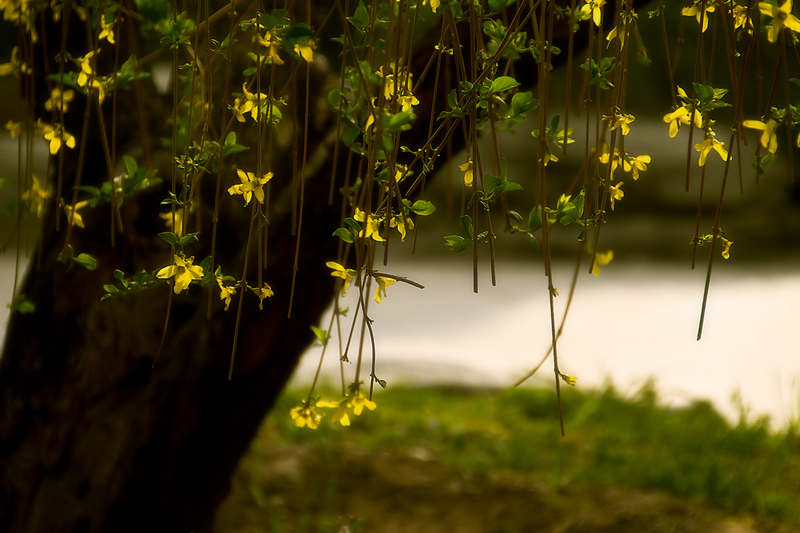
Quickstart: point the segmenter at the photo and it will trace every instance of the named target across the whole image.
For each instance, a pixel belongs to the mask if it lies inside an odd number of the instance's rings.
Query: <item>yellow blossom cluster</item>
[[[338,423],[342,426],[350,426],[351,421],[348,410],[352,409],[354,416],[360,416],[365,408],[374,411],[377,407],[376,403],[368,398],[362,392],[357,392],[353,396],[349,396],[340,401],[326,401],[320,400],[315,403],[313,407],[337,409],[332,418],[332,423]],[[297,427],[307,427],[310,429],[316,429],[321,421],[322,415],[318,414],[310,406],[304,405],[292,408],[290,411],[290,417],[294,420]]]

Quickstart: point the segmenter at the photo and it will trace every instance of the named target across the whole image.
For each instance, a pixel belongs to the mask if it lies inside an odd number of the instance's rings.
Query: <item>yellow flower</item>
[[[381,295],[382,293],[385,298],[386,294],[386,287],[398,283],[395,279],[376,276],[376,280],[378,284],[378,288],[375,294],[375,299],[377,303],[381,303],[382,299]]]
[[[586,4],[581,7],[581,13],[587,14],[591,14],[592,20],[594,21],[595,25],[599,27],[601,22],[602,8],[606,1],[604,0],[586,0]]]
[[[761,145],[768,150],[771,154],[775,154],[777,150],[777,136],[775,132],[778,124],[775,120],[770,119],[766,124],[763,122],[755,120],[747,120],[743,121],[743,125],[748,128],[759,130],[763,132],[760,138]]]
[[[18,55],[18,48],[16,45],[12,50],[9,62],[0,64],[0,76],[4,76],[12,74],[16,77],[19,77],[19,72],[27,73],[31,69],[25,64],[19,62]],[[0,7],[3,5],[0,2]]]
[[[724,143],[717,141],[714,134],[713,130],[709,130],[703,143],[699,143],[694,145],[695,150],[700,151],[699,166],[704,166],[711,150],[715,150],[724,161],[727,161],[728,155],[727,151],[723,147]]]
[[[108,43],[115,44],[115,39],[113,27],[114,23],[113,20],[111,23],[107,24],[104,16],[100,16],[99,18],[101,26],[101,31],[98,37],[98,40],[107,39]]]
[[[70,205],[64,204],[63,208],[67,216],[68,222],[72,225],[82,228],[85,228],[84,223],[81,216],[78,211],[87,205],[88,205],[88,201],[80,201],[75,204],[74,208]]]
[[[390,221],[390,227],[397,227],[398,231],[401,235],[401,240],[403,243],[406,236],[407,230],[414,230],[414,222],[410,218],[406,218],[408,224],[407,228],[402,216],[398,214],[393,217]]]
[[[366,228],[362,230],[359,236],[367,239],[371,238],[379,242],[385,242],[386,239],[381,236],[380,231],[380,224],[383,220],[371,214],[367,221],[365,212],[356,207],[354,218],[357,221],[365,224]]]
[[[651,157],[648,155],[642,155],[631,159],[630,161],[624,161],[623,169],[627,172],[632,171],[632,176],[635,182],[639,177],[639,172],[647,171],[647,166],[651,161]]]
[[[266,283],[264,283],[263,287],[254,289],[254,291],[259,299],[259,309],[263,311],[263,300],[274,295],[274,293],[270,286]]]
[[[430,4],[433,13],[437,13],[436,12],[440,5],[440,0],[430,0]]]
[[[613,181],[613,176],[616,169],[620,166],[624,166],[626,163],[622,156],[620,155],[619,151],[615,149],[613,158],[611,158],[609,152],[605,151],[599,158],[600,163],[605,164],[611,163],[611,178]],[[608,147],[604,145],[604,150],[608,150]],[[627,171],[629,169],[624,169]]]
[[[278,54],[280,47],[280,38],[274,36],[267,30],[263,38],[257,31],[256,34],[256,38],[259,44],[267,48],[268,52],[268,61],[278,65],[285,64]]]
[[[376,403],[368,399],[364,394],[359,392],[355,396],[350,402],[353,408],[354,413],[356,416],[360,416],[362,412],[364,407],[368,408],[370,411],[374,411],[377,408]]]
[[[559,376],[560,376],[562,380],[570,386],[576,386],[576,383],[578,378],[577,377],[565,374],[566,373],[559,372]]]
[[[259,203],[263,203],[265,199],[265,194],[262,187],[273,177],[273,173],[269,172],[260,178],[256,178],[253,172],[246,172],[237,168],[237,174],[241,182],[240,184],[234,185],[228,188],[228,194],[233,195],[242,194],[245,200],[245,206],[248,205],[254,193],[256,198]]]
[[[223,300],[225,305],[224,310],[227,311],[231,302],[231,298],[237,293],[235,287],[227,286],[223,284],[222,276],[216,276],[216,281],[220,289],[220,299]]]
[[[76,143],[74,136],[62,130],[60,124],[56,124],[55,126],[50,126],[39,121],[36,125],[41,132],[45,140],[49,141],[49,150],[51,155],[57,154],[62,144],[66,144],[67,147],[75,149]]]
[[[86,87],[88,80],[89,76],[95,76],[90,63],[92,57],[99,51],[97,50],[89,51],[89,52],[79,60],[79,64],[81,71],[77,79],[77,84],[81,87]]]
[[[742,28],[746,28],[749,34],[751,33],[752,23],[747,17],[748,8],[744,6],[740,6],[736,5],[732,10],[732,14],[734,21],[734,29]]]
[[[42,188],[38,178],[35,174],[31,174],[32,183],[30,188],[22,194],[22,200],[30,202],[36,209],[36,213],[37,217],[41,217],[50,194],[47,190]],[[83,226],[81,220],[81,228]]]
[[[472,187],[473,181],[473,165],[471,160],[468,160],[465,164],[459,165],[459,169],[464,172],[465,172],[464,177],[464,185],[467,187]]]
[[[302,407],[296,407],[290,410],[290,415],[295,421],[296,426],[300,428],[307,426],[310,429],[317,429],[321,416],[313,412],[310,408]]]
[[[731,241],[723,237],[721,237],[723,241],[724,245],[724,249],[721,253],[722,257],[727,260],[730,256],[730,248],[733,243],[733,241]]]
[[[700,23],[702,17],[703,21],[702,32],[705,32],[708,26],[709,14],[715,11],[715,0],[705,0],[705,15],[703,15],[703,0],[695,0],[694,6],[688,7],[684,7],[680,13],[684,16],[695,16],[696,20]]]
[[[174,264],[163,268],[155,275],[161,279],[175,278],[173,290],[176,295],[188,288],[190,282],[202,279],[203,275],[203,267],[193,265],[193,256],[187,259],[182,255],[173,255]]]
[[[624,196],[624,191],[620,190],[624,182],[620,182],[616,185],[612,185],[610,188],[610,194],[611,208],[613,212],[615,205],[615,201],[621,200]]]
[[[597,277],[600,273],[600,266],[609,264],[613,260],[614,256],[613,250],[609,250],[608,252],[604,253],[597,252],[596,255],[595,260],[592,266],[592,273]]]
[[[9,132],[12,139],[21,134],[22,128],[20,123],[15,121],[9,120],[5,125],[5,127]]]
[[[327,267],[332,269],[331,276],[341,278],[344,282],[342,293],[342,297],[346,297],[346,290],[349,285],[351,280],[353,280],[355,275],[355,271],[351,269],[346,269],[340,264],[333,261],[329,261],[325,263]]]
[[[670,124],[669,136],[674,139],[678,132],[681,124],[686,125],[691,124],[691,119],[692,111],[684,105],[672,112],[665,115],[664,114],[663,121]],[[693,112],[694,116],[695,124],[698,128],[702,128],[702,115],[698,112]]]
[[[68,105],[74,98],[75,94],[73,90],[66,90],[62,92],[58,87],[51,89],[51,96],[45,103],[45,110],[50,111],[57,109],[62,113],[66,113],[68,109]]]
[[[337,410],[332,419],[333,423],[339,422],[343,426],[350,426],[350,418],[346,410],[352,406],[350,400],[347,399],[340,402],[332,401],[319,401],[316,403],[316,407],[323,408],[336,408]]]
[[[792,0],[786,0],[779,8],[766,2],[759,2],[758,7],[761,13],[773,17],[773,23],[769,26],[768,39],[769,42],[775,42],[779,34],[785,26],[794,32],[800,32],[800,20],[795,17],[792,13]]]
[[[613,125],[610,129],[610,131],[615,129],[619,127],[623,136],[626,136],[630,131],[629,124],[636,120],[634,116],[630,114],[619,114],[612,117],[615,119]]]
[[[179,237],[182,237],[184,230],[183,209],[176,209],[174,215],[174,226],[173,223],[173,216],[172,212],[162,213],[158,216],[163,219],[167,228],[171,229],[174,234]]]
[[[309,63],[313,61],[313,47],[314,49],[313,41],[309,41],[308,45],[303,45],[295,44],[293,47],[294,51],[299,55],[307,62]]]

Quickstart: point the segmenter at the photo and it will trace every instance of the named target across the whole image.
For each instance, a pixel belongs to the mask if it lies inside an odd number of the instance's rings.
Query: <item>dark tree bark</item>
[[[227,378],[234,332],[238,294],[226,313],[214,291],[212,319],[206,318],[208,293],[196,287],[172,298],[164,347],[158,352],[171,288],[166,286],[127,296],[100,301],[115,268],[130,273],[153,270],[170,263],[171,254],[156,233],[164,230],[158,214],[168,186],[126,200],[121,211],[125,231],[110,248],[108,238],[111,213],[107,205],[85,214],[86,229],[73,228],[70,245],[98,257],[99,269],[68,268],[56,259],[64,245],[63,215],[53,207],[46,215],[41,249],[21,290],[36,306],[35,314],[12,313],[0,366],[0,530],[19,532],[183,531],[207,529],[228,489],[230,475],[312,338],[308,325],[316,323],[333,296],[333,281],[324,262],[336,258],[338,241],[330,236],[340,224],[340,203],[327,201],[333,167],[331,132],[335,125],[335,115],[316,112],[307,133],[310,154],[322,163],[307,168],[302,233],[292,316],[287,318],[296,237],[292,236],[289,202],[293,153],[288,147],[274,156],[268,258],[263,277],[276,291],[260,311],[252,294],[245,296],[233,380]],[[163,102],[144,81],[140,91],[118,92],[117,154],[162,128],[172,101]],[[241,214],[241,198],[224,197],[215,257],[236,277],[243,267],[249,218]],[[89,127],[81,183],[98,185],[108,177],[98,127]],[[428,112],[438,96],[437,111],[444,109],[444,91],[434,94],[434,76],[428,74],[415,94],[420,99],[418,130],[404,137],[425,142]],[[310,103],[324,102],[333,74],[313,66]],[[77,149],[66,154],[63,191],[68,199],[76,180]],[[213,206],[216,176],[204,177],[199,208],[206,215]],[[199,258],[208,256],[211,230],[207,215],[200,230],[204,239],[190,252]],[[68,131],[80,131],[84,113],[80,107],[68,114]],[[528,84],[535,81],[535,64],[531,61],[517,68]],[[420,73],[429,56],[418,51],[412,72]],[[60,28],[52,27],[45,37],[50,44],[60,43]],[[70,39],[71,51],[78,55],[87,49],[80,39]],[[140,124],[137,109],[144,102],[148,128]],[[338,158],[337,181],[344,178],[346,158]],[[251,260],[247,280],[256,283],[255,260]],[[103,106],[106,125],[111,124],[109,100]],[[297,86],[304,87],[304,68],[299,68]],[[85,35],[85,28],[76,24],[72,35]],[[55,217],[62,215],[62,231],[56,231]],[[106,63],[114,56],[111,49],[101,55]],[[459,134],[453,138],[457,150],[464,142]],[[47,88],[39,85],[40,102]],[[294,109],[300,123],[303,109]],[[91,124],[97,124],[93,107]],[[419,50],[432,49],[422,42]]]

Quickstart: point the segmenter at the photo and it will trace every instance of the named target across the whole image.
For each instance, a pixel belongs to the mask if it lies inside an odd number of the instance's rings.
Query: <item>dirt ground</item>
[[[571,483],[546,483],[527,475],[506,473],[477,476],[431,461],[432,454],[424,449],[411,449],[403,453],[367,453],[353,446],[343,446],[321,453],[306,445],[296,446],[275,446],[245,459],[234,477],[231,494],[218,513],[215,529],[218,533],[294,532],[307,531],[390,533],[413,532],[482,533],[542,532],[623,533],[726,533],[789,532],[787,528],[746,517],[735,517],[695,501],[678,498],[656,491]]]

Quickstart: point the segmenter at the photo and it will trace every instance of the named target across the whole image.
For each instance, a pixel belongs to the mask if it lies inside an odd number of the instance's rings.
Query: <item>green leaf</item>
[[[531,232],[537,231],[542,228],[542,221],[541,210],[540,206],[535,206],[531,211],[529,215],[528,223],[529,227],[528,231]]]
[[[523,188],[520,184],[513,182],[506,182],[505,187],[503,192],[507,192],[520,190],[524,190]]]
[[[181,247],[179,238],[175,234],[171,232],[163,232],[158,234],[163,240],[175,248]]]
[[[328,333],[327,331],[312,325],[311,328],[313,332],[316,337],[322,344],[322,345],[326,345],[328,340]]]
[[[533,97],[530,91],[518,92],[513,96],[511,106],[511,116],[523,115],[534,109],[538,106],[538,100]]]
[[[344,133],[342,137],[343,143],[348,147],[352,146],[355,141],[362,131],[358,128],[354,127],[349,127]]]
[[[107,293],[112,294],[117,294],[120,292],[118,288],[115,285],[111,284],[105,284],[104,283],[103,288]]]
[[[343,228],[339,228],[333,232],[333,236],[337,236],[343,240],[348,243],[352,243],[354,240],[353,236],[347,229]]]
[[[444,237],[445,241],[445,246],[451,250],[455,252],[460,252],[472,246],[472,241],[458,235],[450,235]]]
[[[198,242],[198,236],[199,232],[192,232],[194,233],[189,233],[180,238],[179,242],[181,247],[182,247],[195,242]]]
[[[362,227],[357,221],[350,217],[346,217],[344,221],[348,226],[352,228],[352,232],[355,236],[356,235],[360,234],[362,230]]]
[[[387,387],[387,383],[385,380],[379,379],[376,376],[375,381],[384,389],[388,388]]]
[[[138,166],[135,160],[131,157],[126,155],[127,156],[123,156],[123,160],[129,177],[133,177],[136,173],[138,169]]]
[[[520,85],[518,81],[512,77],[508,76],[500,76],[492,81],[490,88],[490,92],[494,93],[504,91]]]
[[[82,253],[77,256],[72,258],[73,262],[91,271],[95,270],[97,267],[97,260],[90,255],[85,253]]]
[[[22,314],[30,314],[35,312],[35,305],[23,295],[21,295],[14,299],[13,305],[13,309]]]
[[[411,205],[410,210],[415,213],[422,216],[426,216],[431,214],[436,211],[436,207],[431,202],[422,200],[418,200]]]
[[[469,215],[462,215],[460,218],[461,223],[465,229],[470,239],[474,238],[473,237],[473,225],[471,219]]]

